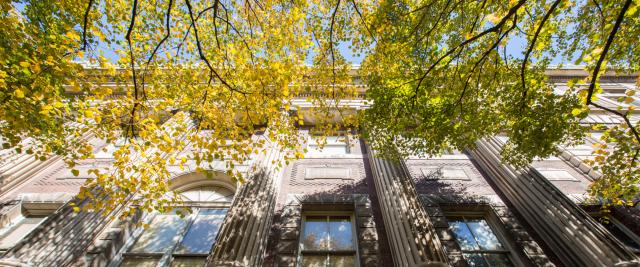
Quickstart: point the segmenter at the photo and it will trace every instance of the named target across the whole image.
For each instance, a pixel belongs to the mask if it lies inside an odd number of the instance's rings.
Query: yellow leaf
[[[573,116],[578,116],[582,113],[582,109],[576,108],[574,108],[571,113],[572,113]]]
[[[496,24],[500,22],[501,18],[497,16],[494,14],[489,14],[487,17],[488,20],[493,23]]]
[[[19,65],[25,68],[28,68],[30,65],[30,63],[25,61],[23,61],[19,63]]]
[[[19,89],[16,89],[14,92],[15,96],[18,98],[24,98],[25,96],[23,92]]]
[[[73,207],[73,211],[77,213],[78,213],[82,210],[78,207]]]
[[[39,113],[43,115],[48,115],[49,113],[53,108],[52,106],[48,105],[44,105],[41,107],[41,111]]]

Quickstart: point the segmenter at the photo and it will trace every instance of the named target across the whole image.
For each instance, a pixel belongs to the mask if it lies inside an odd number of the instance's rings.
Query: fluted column
[[[272,146],[267,149],[267,153],[256,160],[247,180],[240,188],[235,196],[231,207],[218,234],[217,240],[207,260],[206,266],[260,266],[264,257],[270,227],[275,209],[277,194],[277,183],[281,174],[277,164],[280,153],[278,147]]]
[[[488,173],[488,177],[503,194],[507,200],[552,250],[565,266],[611,266],[632,261],[637,261],[638,257],[628,250],[597,222],[533,168],[517,169],[501,162],[500,154],[501,144],[497,138],[490,138],[477,142],[477,148],[469,152],[484,171]]]
[[[434,227],[418,197],[414,182],[409,173],[405,164],[402,160],[396,162],[376,157],[375,151],[369,150],[369,160],[372,168],[373,178],[382,214],[394,261],[394,266],[412,266],[420,263],[434,261],[447,263],[447,258]]]

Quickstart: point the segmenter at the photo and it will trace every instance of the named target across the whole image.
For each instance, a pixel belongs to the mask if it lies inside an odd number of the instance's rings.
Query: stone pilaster
[[[280,179],[281,171],[277,166],[277,162],[280,155],[279,149],[274,146],[267,148],[267,153],[256,160],[245,183],[237,191],[230,209],[219,232],[217,240],[207,260],[206,266],[260,266],[264,257],[270,228],[275,209],[277,194],[276,186]]]
[[[376,190],[394,261],[394,266],[413,266],[420,263],[434,261],[447,263],[447,258],[442,245],[435,231],[434,226],[419,199],[415,186],[403,161],[396,162],[376,157],[375,151],[369,151],[369,158]]]
[[[477,148],[469,151],[482,169],[488,174],[487,178],[502,192],[506,199],[547,245],[565,266],[612,266],[626,263],[637,264],[638,258],[626,248],[607,231],[571,200],[533,168],[517,169],[501,162],[500,154],[501,144],[497,138],[489,138],[477,142]]]

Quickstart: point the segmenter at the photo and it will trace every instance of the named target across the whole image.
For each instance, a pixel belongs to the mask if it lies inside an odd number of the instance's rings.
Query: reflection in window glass
[[[205,254],[209,252],[217,236],[219,230],[224,220],[225,215],[227,211],[226,209],[202,209],[199,213],[187,232],[177,250],[180,253],[200,253]]]
[[[157,258],[125,258],[120,266],[123,267],[155,267],[159,261],[159,259]]]
[[[346,255],[348,256],[342,255],[331,255],[329,258],[329,266],[355,266],[355,257],[352,255]]]
[[[354,237],[353,222],[352,216],[306,216],[303,225],[303,234],[301,240],[301,266],[305,267],[310,266],[324,267],[329,266],[356,266],[356,246]]]
[[[127,246],[121,258],[120,266],[155,266],[159,267],[174,266],[203,266],[207,256],[215,244],[218,235],[235,192],[223,186],[198,184],[194,187],[190,187],[186,190],[176,190],[186,205],[185,209],[190,209],[192,213],[181,211],[185,216],[179,216],[176,212],[161,214],[154,213],[146,215],[145,222],[146,229],[140,229],[136,231],[136,235],[133,239],[133,244]]]
[[[454,234],[455,238],[463,253],[463,255],[469,266],[514,266],[509,258],[509,252],[499,240],[485,219],[477,218],[456,217],[449,219],[449,229]]]
[[[305,227],[303,238],[303,249],[308,250],[325,250],[329,249],[329,231],[327,222],[326,217],[316,216],[308,216],[305,223]]]
[[[326,266],[327,258],[326,256],[319,256],[307,255],[309,256],[304,256],[302,259],[302,266],[305,267],[322,267]]]
[[[180,237],[179,235],[187,224],[186,220],[174,214],[157,214],[149,224],[149,226],[138,239],[132,248],[130,252],[159,253],[163,253],[171,250]]]
[[[333,216],[329,218],[329,224],[331,240],[330,250],[343,250],[354,249],[353,238],[353,233],[351,221],[349,216]]]
[[[629,230],[623,225],[618,221],[613,218],[609,218],[609,220],[605,220],[599,219],[602,225],[613,235],[620,241],[629,248],[634,251],[639,252],[640,250],[640,238],[631,231]]]
[[[201,267],[199,266],[204,266],[206,259],[206,257],[202,256],[204,257],[178,257],[174,258],[170,265],[173,267],[192,267],[196,266]]]
[[[148,228],[143,231],[125,256],[121,266],[156,266],[159,262],[161,266],[166,266],[168,258],[171,266],[202,266],[216,239],[227,212],[227,208],[195,208],[192,214],[182,218],[174,213],[168,214],[155,214],[148,223]]]
[[[485,220],[477,219],[473,220],[467,220],[467,223],[466,223],[472,232],[476,239],[478,244],[482,250],[496,250],[503,249],[502,245],[499,242],[497,238]]]

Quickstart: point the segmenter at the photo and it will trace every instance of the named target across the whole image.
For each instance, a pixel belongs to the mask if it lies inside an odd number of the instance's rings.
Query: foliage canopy
[[[92,137],[120,144],[112,168],[91,170],[96,178],[89,181],[79,194],[96,200],[86,209],[107,210],[127,201],[133,192],[139,196],[134,203],[146,210],[166,210],[176,199],[168,196],[168,164],[183,164],[192,158],[200,165],[223,159],[231,175],[242,178],[232,167],[251,158],[266,145],[264,139],[251,139],[253,132],[266,130],[266,136],[287,153],[283,161],[302,157],[303,143],[297,130],[303,123],[304,116],[314,116],[315,129],[328,135],[340,129],[358,128],[373,148],[386,155],[439,154],[446,150],[472,148],[476,140],[501,133],[509,138],[503,149],[503,158],[516,166],[526,166],[532,159],[557,154],[561,145],[579,144],[589,130],[605,131],[594,160],[589,162],[604,175],[590,187],[591,194],[613,203],[632,204],[640,177],[637,160],[640,147],[637,125],[630,120],[635,107],[613,110],[596,104],[600,75],[609,70],[637,72],[640,59],[640,20],[639,1],[491,1],[437,0],[433,1],[285,0],[135,0],[31,1],[1,1],[0,6],[0,99],[0,132],[3,148],[28,153],[43,159],[53,154],[61,155],[70,166],[93,155]],[[581,81],[572,81],[568,91],[558,95],[543,72],[557,59],[584,66],[590,75]],[[596,125],[591,129],[579,124],[593,107],[622,118],[623,124],[607,128]],[[367,86],[368,109],[354,115],[343,101],[359,97],[354,77]],[[364,59],[355,76],[342,48],[346,44]],[[303,95],[315,105],[311,113],[295,113],[294,98]],[[635,91],[630,89],[620,102],[629,102]],[[518,53],[506,51],[516,45]],[[89,62],[89,68],[78,62]]]

